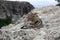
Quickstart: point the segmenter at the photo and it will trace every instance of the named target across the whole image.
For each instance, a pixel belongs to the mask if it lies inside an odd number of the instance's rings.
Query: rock
[[[10,24],[11,25],[5,26],[0,29],[0,38],[1,40],[7,40],[8,39],[8,40],[60,40],[60,15],[59,14],[60,14],[60,7],[59,6],[44,7],[39,9],[35,9],[31,11],[30,13],[28,13],[27,15],[25,15],[19,19],[15,24]],[[41,22],[39,21],[40,18],[42,20],[43,27],[40,28],[38,29],[37,27],[36,28],[32,28],[32,27],[30,28],[31,25],[30,25],[30,23],[33,23],[37,21],[33,19],[30,19],[30,17],[33,18],[35,17],[35,18],[37,18],[37,19],[39,22],[38,22],[38,24]],[[25,26],[25,28],[20,28]],[[39,24],[38,27],[40,27]],[[32,16],[30,16],[32,14]],[[32,17],[34,15],[34,17]],[[31,21],[33,21],[31,22]],[[29,15],[29,16],[28,15]],[[26,26],[25,26],[26,25]],[[35,25],[36,26],[36,25]],[[26,29],[25,28],[26,28]]]
[[[7,16],[12,18],[8,18],[11,19],[11,20],[8,21],[9,23],[10,24],[12,22],[12,23],[15,23],[18,19],[24,15],[29,14],[27,13],[34,9],[33,5],[28,2],[20,2],[8,1],[0,1],[0,22],[1,20],[1,19],[4,20],[6,20],[7,21],[6,17],[7,19]],[[0,25],[2,25],[3,23],[5,27],[5,25],[6,23],[7,25],[6,21],[5,24],[4,24],[2,20],[2,23],[0,23]],[[10,22],[9,21],[12,21],[11,22]],[[1,26],[1,27],[2,27],[3,26]]]
[[[0,18],[6,18],[6,13],[8,16],[12,16],[12,19],[15,20],[16,20],[16,17],[18,19],[19,18],[26,14],[28,14],[28,12],[29,12],[33,9],[34,9],[33,5],[28,2],[20,2],[8,1],[0,1],[0,6],[1,4],[0,8],[0,12],[1,10],[0,15],[1,13]]]
[[[32,12],[37,13],[38,13],[38,14],[43,22],[45,29],[46,27],[48,31],[47,32],[48,37],[47,38],[46,36],[47,40],[60,40],[60,31],[59,33],[60,29],[60,21],[59,23],[60,18],[59,13],[60,15],[60,7],[58,6],[53,6],[49,7],[45,7],[38,9],[33,10]]]
[[[46,29],[41,30],[39,29],[40,30],[36,29],[38,30],[30,29],[23,29],[15,30],[17,29],[13,30],[3,30],[1,29],[3,32],[0,38],[1,39],[4,39],[5,37],[5,40],[9,37],[7,37],[8,35],[11,40],[39,40],[37,39],[41,40],[39,39],[43,40],[42,39],[46,40],[47,39],[46,36],[47,38]],[[2,37],[3,38],[1,38],[1,37]]]

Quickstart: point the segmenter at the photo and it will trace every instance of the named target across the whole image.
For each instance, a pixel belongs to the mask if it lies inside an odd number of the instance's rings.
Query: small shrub
[[[12,23],[12,18],[9,16],[8,16],[4,19],[0,19],[0,28],[3,26],[10,25],[8,24]]]

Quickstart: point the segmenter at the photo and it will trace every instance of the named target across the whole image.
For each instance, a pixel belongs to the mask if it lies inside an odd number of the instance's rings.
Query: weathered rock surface
[[[31,15],[29,14],[25,15],[18,20],[15,24],[11,24],[7,26],[1,28],[0,31],[0,39],[3,40],[60,40],[60,31],[59,33],[60,29],[60,7],[59,6],[55,6],[53,7],[45,7],[37,9],[32,10],[31,12],[35,14],[36,12],[37,14],[35,15],[38,15],[38,19],[41,19],[43,24],[43,27],[38,26],[41,27],[39,29],[35,28],[31,28],[33,27],[29,28],[23,29],[20,28],[25,26],[23,25],[28,25],[26,26],[25,27],[29,26],[27,27],[30,27],[30,22],[31,23],[35,22],[35,20],[34,20],[31,22],[30,18],[29,21],[27,21],[28,17],[27,19],[28,15]],[[39,24],[38,21],[37,23]],[[32,18],[33,18],[33,17],[32,16]],[[35,18],[36,18],[36,17],[35,16]]]
[[[28,2],[24,2],[12,1],[0,1],[0,18],[4,18],[2,19],[6,18],[6,13],[8,16],[12,16],[12,21],[14,21],[14,22],[24,15],[31,11],[33,9],[34,9],[33,5]]]

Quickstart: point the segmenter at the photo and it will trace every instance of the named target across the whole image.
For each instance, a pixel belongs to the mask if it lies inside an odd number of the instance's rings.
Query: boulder
[[[20,2],[16,1],[18,2],[14,1],[0,1],[0,10],[1,18],[3,18],[5,17],[5,13],[9,14],[10,15],[11,13],[12,17],[14,15],[18,15],[22,17],[23,15],[28,13],[29,12],[33,9],[34,9],[33,5],[28,2]],[[2,16],[3,16],[4,17],[2,17]]]
[[[24,15],[28,14],[28,12],[29,12],[34,9],[33,5],[28,2],[18,2],[18,1],[0,1],[0,19],[1,19],[0,21],[3,20],[7,21],[6,17],[7,18],[7,15],[9,18],[8,18],[8,23],[9,21],[12,21],[12,23],[15,23],[21,17]],[[3,24],[2,25],[4,24],[5,25],[6,23],[2,21]],[[9,23],[10,24],[11,22]],[[1,23],[0,24],[1,25]],[[9,20],[10,19],[10,20]],[[5,23],[5,24],[4,24]]]

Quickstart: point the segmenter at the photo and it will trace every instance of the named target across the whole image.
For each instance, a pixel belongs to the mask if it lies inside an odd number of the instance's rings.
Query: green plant
[[[3,26],[10,25],[8,24],[12,23],[12,18],[10,16],[6,16],[6,18],[4,19],[0,19],[0,28]]]

